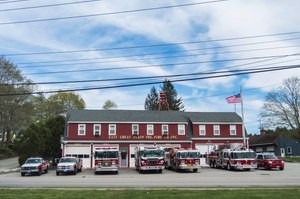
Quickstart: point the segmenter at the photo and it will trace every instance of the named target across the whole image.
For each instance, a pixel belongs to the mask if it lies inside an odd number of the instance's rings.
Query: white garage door
[[[90,168],[91,154],[90,154],[91,152],[90,145],[86,146],[79,145],[74,146],[74,145],[69,146],[67,145],[65,149],[65,156],[74,156],[82,159],[83,163],[83,167],[86,168]]]
[[[201,166],[208,166],[206,162],[206,155],[216,147],[218,146],[215,145],[201,144],[197,144],[195,145],[196,149],[198,149],[199,150],[201,154],[200,163]]]

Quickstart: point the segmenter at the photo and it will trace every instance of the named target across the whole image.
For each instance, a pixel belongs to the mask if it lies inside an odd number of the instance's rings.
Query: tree
[[[110,100],[109,100],[105,101],[105,102],[102,108],[104,110],[108,110],[117,109],[117,104],[114,102]]]
[[[145,98],[145,102],[144,106],[145,110],[158,110],[158,105],[159,101],[158,94],[155,87],[153,86],[150,91],[150,94],[148,94],[146,100]]]
[[[0,57],[0,128],[2,131],[3,136],[2,143],[6,137],[6,144],[11,144],[11,133],[16,132],[21,129],[27,126],[33,113],[33,107],[30,99],[33,96],[27,93],[32,93],[34,86],[30,80],[24,77],[14,64],[8,60],[3,57]],[[25,93],[27,94],[21,94]]]
[[[35,113],[35,120],[34,122],[38,121],[39,122],[45,122],[47,119],[55,117],[59,115],[66,115],[67,111],[73,109],[77,109],[81,110],[85,108],[85,103],[83,99],[77,94],[73,92],[66,92],[64,93],[59,93],[51,95],[47,98],[46,98],[42,95],[36,96],[34,100],[35,108],[36,106]]]
[[[284,80],[283,85],[271,92],[267,94],[265,102],[263,106],[260,114],[263,119],[265,124],[269,127],[287,127],[297,132],[299,140],[300,138],[300,120],[299,116],[300,100],[300,79],[297,77],[292,77]]]
[[[175,111],[184,111],[184,106],[181,98],[177,99],[177,92],[171,82],[167,80],[165,80],[165,81],[161,87],[162,92],[165,92],[166,94],[167,101],[169,105],[169,109]]]

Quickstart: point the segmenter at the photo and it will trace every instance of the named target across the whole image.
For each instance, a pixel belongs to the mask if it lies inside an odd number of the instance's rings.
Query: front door
[[[128,167],[128,155],[127,151],[121,151],[121,162],[120,166],[123,167]]]
[[[280,151],[281,157],[285,157],[285,149],[284,148],[280,148]]]

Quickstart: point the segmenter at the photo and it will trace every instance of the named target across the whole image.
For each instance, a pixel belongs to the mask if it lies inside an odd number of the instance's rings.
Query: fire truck
[[[112,172],[116,174],[118,174],[119,164],[119,151],[118,147],[104,146],[100,147],[97,147],[96,146],[94,155],[95,161],[95,174],[98,174],[102,172]]]
[[[172,169],[176,171],[183,170],[193,170],[191,171],[196,172],[201,168],[200,165],[200,151],[196,149],[186,148],[166,148],[165,151],[165,168],[170,169]]]
[[[157,171],[158,173],[162,173],[162,171],[164,168],[164,151],[161,147],[155,146],[137,146],[135,150],[135,164],[136,170],[140,172],[141,173],[144,171]]]
[[[256,168],[257,164],[255,159],[256,155],[254,151],[250,149],[246,149],[246,148],[240,145],[231,145],[227,148],[224,148],[219,150],[215,150],[210,152],[207,157],[207,163],[211,166],[209,167],[218,168],[225,168],[228,170],[252,170]]]

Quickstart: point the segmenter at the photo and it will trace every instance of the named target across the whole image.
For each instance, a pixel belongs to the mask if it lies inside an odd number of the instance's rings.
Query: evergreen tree
[[[150,94],[148,94],[146,100],[145,98],[145,102],[144,106],[145,110],[158,110],[158,105],[159,101],[158,94],[155,87],[153,86],[151,89]]]
[[[165,81],[161,87],[161,91],[166,93],[166,95],[167,101],[169,105],[169,109],[175,111],[184,111],[184,105],[181,98],[177,99],[177,92],[172,84],[169,80],[165,80]]]

